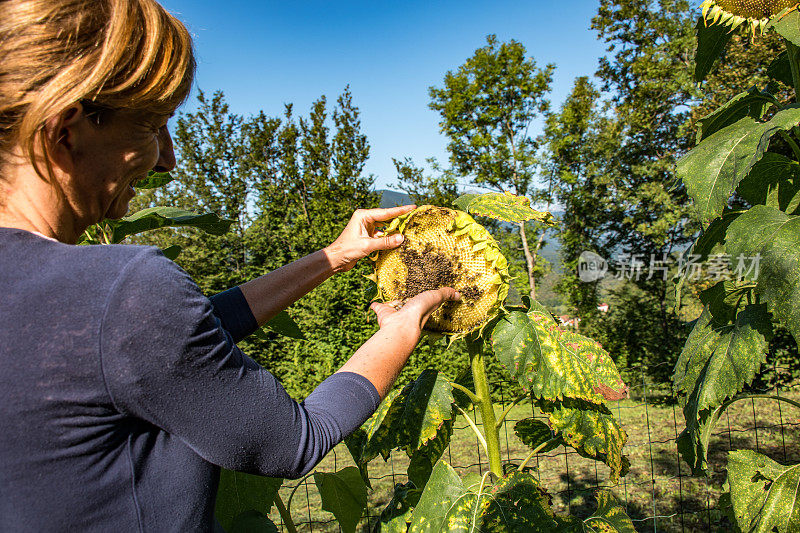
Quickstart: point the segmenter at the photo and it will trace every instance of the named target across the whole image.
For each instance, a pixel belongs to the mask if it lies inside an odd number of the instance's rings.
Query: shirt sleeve
[[[230,333],[234,343],[237,343],[257,330],[258,326],[257,322],[248,303],[239,287],[234,287],[230,289],[212,296],[209,299],[213,308],[214,313],[220,321],[223,328]]]
[[[181,439],[207,461],[228,469],[272,476],[295,478],[306,474],[338,442],[361,425],[378,406],[380,399],[376,389],[366,378],[354,373],[336,373],[323,382],[303,403],[294,402],[273,375],[240,351],[215,314],[212,305],[186,273],[155,250],[148,248],[141,252],[121,273],[107,299],[100,331],[100,356],[106,386],[114,404],[120,412],[143,419]]]

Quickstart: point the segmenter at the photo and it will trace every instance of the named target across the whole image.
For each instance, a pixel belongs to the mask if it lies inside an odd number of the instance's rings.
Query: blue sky
[[[351,2],[307,2],[162,0],[162,4],[186,23],[195,38],[199,65],[196,86],[207,92],[223,90],[233,112],[246,115],[263,110],[272,117],[282,114],[284,103],[295,103],[295,113],[307,114],[312,102],[324,93],[332,103],[349,83],[355,103],[361,110],[362,126],[372,147],[365,171],[376,175],[376,188],[385,188],[396,179],[391,157],[411,156],[419,165],[430,155],[446,161],[446,139],[439,131],[439,114],[429,109],[428,86],[441,84],[446,71],[456,68],[478,48],[484,45],[486,35],[494,33],[502,40],[517,39],[541,67],[550,62],[557,64],[551,98],[555,107],[563,101],[576,76],[593,74],[606,47],[589,27],[597,8],[597,0],[543,0],[476,2],[469,1]],[[194,99],[183,110],[192,110]]]

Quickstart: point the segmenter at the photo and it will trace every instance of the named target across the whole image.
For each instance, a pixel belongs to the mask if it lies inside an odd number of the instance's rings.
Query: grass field
[[[543,486],[551,494],[556,512],[586,515],[594,509],[593,490],[599,486],[609,487],[625,506],[638,531],[683,532],[730,530],[716,508],[721,486],[724,480],[727,450],[739,448],[756,449],[782,463],[800,463],[800,422],[796,408],[771,400],[743,400],[733,405],[717,427],[711,446],[710,460],[712,473],[709,478],[692,478],[687,465],[678,456],[675,440],[684,425],[681,409],[666,395],[633,393],[630,399],[614,403],[613,410],[629,436],[625,451],[631,462],[631,472],[616,485],[608,485],[607,466],[584,458],[562,447],[531,461]],[[377,516],[390,498],[394,484],[404,482],[408,460],[403,452],[395,452],[387,463],[378,458],[369,464],[373,488],[369,495],[369,507],[362,520],[362,530],[367,531],[368,518]],[[459,417],[451,443],[443,458],[461,473],[474,472],[481,474],[488,470],[488,462],[463,417]],[[339,530],[330,513],[323,511],[312,478],[297,490],[291,511],[300,531],[326,532]],[[534,415],[530,404],[520,404],[513,409],[501,433],[503,461],[520,463],[530,450],[519,442],[513,430],[514,422]],[[322,471],[334,471],[353,464],[345,445],[339,445],[317,468]],[[286,483],[280,492],[285,502],[295,482]],[[786,397],[800,400],[800,392],[787,392]],[[280,516],[274,510],[270,518],[280,524]]]

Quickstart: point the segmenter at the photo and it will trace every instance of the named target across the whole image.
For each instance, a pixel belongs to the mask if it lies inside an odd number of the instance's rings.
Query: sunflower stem
[[[284,506],[283,502],[278,494],[276,492],[274,503],[288,532],[291,533],[297,533],[296,527],[290,514],[286,506]]]
[[[781,137],[785,140],[792,150],[796,158],[800,161],[800,147],[796,142],[788,133],[781,131],[780,133]]]
[[[791,69],[792,77],[795,93],[795,102],[800,102],[800,48],[790,41],[786,39],[784,40]]]
[[[480,406],[489,463],[491,472],[502,479],[503,473],[500,451],[499,430],[496,425],[496,418],[491,398],[486,370],[483,357],[485,352],[483,339],[479,337],[473,340],[468,340],[467,344],[471,359],[471,367],[477,396],[480,400]]]

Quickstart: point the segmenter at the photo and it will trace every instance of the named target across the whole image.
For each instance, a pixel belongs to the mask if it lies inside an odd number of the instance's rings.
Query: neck
[[[66,200],[54,188],[31,169],[27,172],[23,171],[16,172],[11,175],[6,174],[0,182],[0,196],[3,200],[0,210],[0,227],[14,228],[41,234],[67,244],[75,244],[88,225],[80,222]]]

